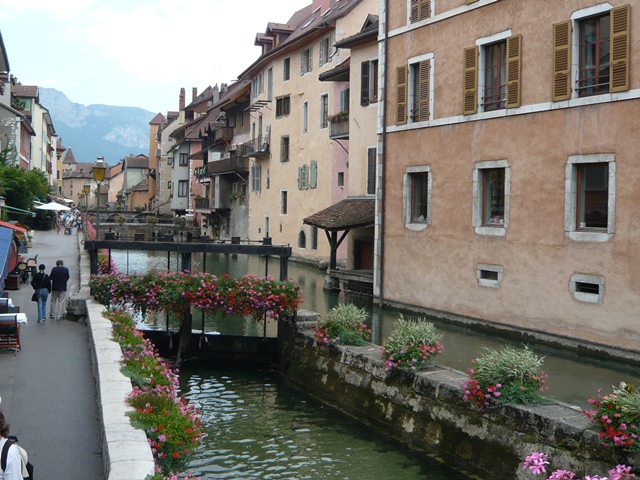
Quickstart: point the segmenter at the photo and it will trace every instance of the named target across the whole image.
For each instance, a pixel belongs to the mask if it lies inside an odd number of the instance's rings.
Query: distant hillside
[[[99,156],[103,156],[109,165],[113,165],[127,155],[149,154],[149,123],[157,114],[135,107],[125,107],[101,105],[84,105],[71,102],[61,91],[40,87],[39,91],[40,95],[40,103],[48,109],[51,115],[56,132],[61,139],[64,146],[72,148],[75,159],[79,162],[93,162]]]

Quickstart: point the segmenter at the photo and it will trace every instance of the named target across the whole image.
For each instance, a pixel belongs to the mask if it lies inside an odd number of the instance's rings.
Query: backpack
[[[33,471],[33,466],[28,460],[28,456],[25,450],[21,446],[17,445],[17,438],[14,436],[10,436],[5,443],[2,450],[0,461],[0,467],[4,473],[4,471],[6,468],[7,458],[9,449],[11,445],[15,444],[19,451],[20,456],[22,460],[22,472],[24,480],[34,480]],[[26,469],[27,476],[24,476]]]

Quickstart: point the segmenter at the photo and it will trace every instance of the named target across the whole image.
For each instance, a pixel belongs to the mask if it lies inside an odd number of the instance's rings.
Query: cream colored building
[[[252,84],[249,109],[251,113],[250,135],[253,143],[249,169],[249,239],[272,238],[273,244],[291,244],[294,256],[316,262],[329,260],[330,253],[329,242],[313,228],[303,222],[305,218],[347,197],[349,183],[348,152],[343,141],[341,146],[330,138],[329,117],[341,111],[341,94],[349,83],[320,82],[318,76],[336,67],[349,57],[349,50],[336,50],[335,43],[360,31],[370,13],[378,11],[377,0],[353,0],[347,3],[342,1],[314,0],[311,5],[295,13],[286,24],[269,23],[265,32],[257,35],[255,43],[263,48],[262,56],[240,75],[241,80],[250,80]],[[346,259],[346,247],[339,252],[340,262]]]
[[[386,3],[390,9],[381,11],[381,45],[388,88],[380,133],[384,148],[378,160],[383,179],[376,256],[376,294],[391,303],[423,307],[431,312],[453,314],[639,352],[640,258],[640,181],[638,129],[640,100],[640,6],[625,0],[576,0],[569,2],[502,0],[458,0],[438,1],[410,0]]]

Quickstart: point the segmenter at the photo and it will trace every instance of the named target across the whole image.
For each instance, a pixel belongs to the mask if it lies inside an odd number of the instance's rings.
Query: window
[[[260,72],[259,74],[253,77],[251,87],[251,97],[252,99],[262,94],[264,90],[264,73]]]
[[[283,81],[287,81],[290,80],[291,66],[291,59],[292,58],[288,57],[284,59],[283,60]]]
[[[280,195],[280,214],[283,215],[287,215],[288,207],[288,191],[286,190],[281,190]]]
[[[521,49],[522,35],[513,35],[507,31],[476,40],[476,46],[464,49],[464,115],[478,113],[478,104],[481,112],[520,107],[521,73]]]
[[[431,193],[432,183],[430,167],[426,166],[412,166],[407,168],[404,175],[403,195],[404,205],[404,219],[406,227],[413,230],[421,230],[431,223]]]
[[[319,66],[323,66],[325,64],[330,62],[332,56],[331,51],[332,46],[335,42],[334,41],[333,33],[320,41]]]
[[[553,26],[553,100],[557,101],[606,93],[629,90],[630,7],[629,5],[611,8],[609,4],[601,4],[574,12],[570,20],[558,23]]]
[[[477,163],[473,173],[473,215],[472,222],[477,234],[504,236],[509,222],[510,192],[510,169],[506,160],[490,161]]]
[[[411,24],[425,19],[431,17],[431,0],[411,0],[410,5],[409,17]]]
[[[306,100],[303,104],[303,120],[302,118],[303,133],[307,133],[308,129],[308,122],[309,106],[307,101]]]
[[[349,112],[350,91],[349,87],[346,87],[346,88],[340,91],[340,112]]]
[[[327,128],[328,124],[328,94],[322,94],[320,101],[320,128]]]
[[[179,166],[188,166],[188,154],[186,153],[180,153],[179,156]]]
[[[290,115],[290,96],[283,96],[285,97],[280,97],[276,99],[276,117],[282,117]]]
[[[251,178],[252,192],[261,192],[261,165],[252,165],[250,173],[251,173]]]
[[[313,250],[317,250],[318,246],[318,228],[315,226],[311,226],[311,249]]]
[[[338,172],[337,175],[337,186],[341,187],[344,186],[344,172]]]
[[[188,195],[188,181],[186,180],[180,180],[178,183],[178,197],[187,197]]]
[[[378,80],[378,61],[376,60],[363,62],[361,64],[361,105],[364,106],[377,102]]]
[[[481,286],[495,288],[499,287],[503,277],[503,266],[497,265],[479,264],[477,265],[476,274],[478,285]]]
[[[596,154],[570,156],[567,163],[565,175],[565,230],[571,239],[579,241],[607,241],[614,232],[615,192],[615,156],[611,154]]]
[[[267,100],[272,102],[273,98],[273,68],[269,68],[267,72]]]
[[[306,235],[303,229],[299,232],[298,239],[298,247],[302,249],[306,249]]]
[[[167,184],[167,188],[169,188],[169,190],[172,186],[172,181],[168,181]]]
[[[309,175],[309,187],[312,188],[316,188],[317,186],[317,161],[313,160],[310,162]]]
[[[298,168],[298,189],[301,190],[305,190],[309,188],[309,167],[306,165],[302,165],[304,166]]]
[[[569,289],[575,300],[588,303],[594,303],[599,304],[603,303],[603,298],[605,291],[605,281],[604,277],[600,276],[577,274],[571,276]]]
[[[304,75],[312,71],[312,47],[309,47],[301,52],[301,75]]]
[[[405,66],[397,67],[396,71],[397,85],[397,117],[396,122],[398,125],[407,123],[407,121],[416,122],[428,121],[432,116],[432,98],[434,93],[432,88],[433,82],[433,54],[430,53],[409,59],[409,65]]]
[[[285,162],[289,161],[290,157],[290,149],[289,147],[290,145],[288,136],[283,136],[282,138],[281,136],[280,149],[280,160],[281,162]]]
[[[266,174],[266,180],[265,178],[266,185],[266,189],[270,189],[270,171],[267,167]]]
[[[367,178],[366,191],[367,195],[375,195],[376,166],[376,161],[377,151],[376,147],[370,147],[367,151]]]
[[[173,159],[174,161],[173,157],[168,157],[167,161],[167,165],[169,166],[173,166]]]

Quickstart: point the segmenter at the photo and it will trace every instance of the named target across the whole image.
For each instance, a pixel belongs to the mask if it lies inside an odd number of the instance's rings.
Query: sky
[[[310,0],[6,0],[0,0],[0,29],[9,60],[10,72],[24,85],[33,85],[60,90],[73,102],[85,105],[94,104],[140,107],[155,113],[178,109],[179,89],[184,86],[188,105],[193,86],[201,92],[209,85],[231,82],[260,56],[260,48],[254,45],[256,33],[265,31],[268,22],[286,23],[294,12],[311,4]]]

